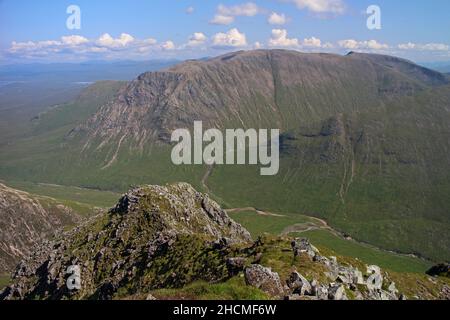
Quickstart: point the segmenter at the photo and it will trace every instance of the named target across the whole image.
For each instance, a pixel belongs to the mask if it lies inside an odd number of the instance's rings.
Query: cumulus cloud
[[[218,33],[214,35],[212,39],[213,45],[213,46],[218,48],[237,47],[242,47],[247,45],[247,42],[246,35],[235,28],[234,28],[225,33]]]
[[[170,41],[167,41],[161,44],[161,48],[164,50],[173,50],[175,49],[175,45],[174,42],[169,40]]]
[[[343,0],[287,0],[292,2],[300,9],[306,9],[314,13],[325,14],[323,13],[342,14],[346,11],[346,6]]]
[[[60,46],[62,42],[58,41],[43,41],[35,42],[31,41],[23,42],[19,42],[13,41],[9,50],[10,53],[28,52],[41,49],[45,49]]]
[[[72,35],[70,36],[64,36],[61,38],[63,44],[71,46],[78,46],[82,44],[88,43],[90,41],[86,38],[78,35]]]
[[[228,25],[234,22],[234,17],[230,16],[227,16],[216,14],[212,20],[210,22],[211,24],[222,25]]]
[[[88,57],[97,57],[108,58],[113,57],[118,58],[123,57],[127,58],[132,57],[137,57],[148,54],[153,51],[170,50],[176,49],[175,44],[171,41],[167,41],[159,45],[156,39],[150,38],[139,40],[128,34],[123,33],[117,38],[112,37],[107,32],[96,39],[88,39],[82,36],[77,35],[63,36],[60,40],[56,40],[17,42],[13,41],[10,48],[6,52],[10,57],[19,58],[27,58],[52,59],[57,55],[61,58],[69,58],[73,60],[78,60]]]
[[[128,34],[124,33],[121,34],[119,38],[114,38],[110,35],[108,33],[104,33],[97,41],[96,44],[101,47],[112,48],[123,48],[129,45],[135,41],[134,37]]]
[[[218,6],[218,13],[227,16],[244,16],[251,17],[257,15],[260,11],[260,9],[255,3],[249,2],[241,5],[229,6],[230,7],[223,5],[222,4]]]
[[[359,41],[352,39],[348,39],[346,40],[342,40],[338,42],[338,45],[342,48],[348,49],[351,50],[356,50],[360,49],[364,50],[368,49],[375,50],[384,50],[389,49],[389,45],[380,43],[375,40],[363,41]]]
[[[286,24],[287,20],[285,14],[279,14],[275,12],[273,12],[269,15],[268,19],[268,23],[272,25],[282,25]]]
[[[195,10],[195,8],[191,6],[187,8],[186,11],[187,14],[193,14]]]
[[[450,46],[442,43],[438,43],[418,44],[409,42],[407,43],[397,45],[399,49],[404,50],[409,50],[428,51],[448,51],[450,50]]]
[[[299,45],[299,40],[295,38],[288,38],[288,35],[287,30],[283,29],[274,29],[273,28],[271,37],[269,40],[269,46],[274,47],[298,47]]]
[[[309,47],[320,48],[322,47],[322,43],[320,39],[313,37],[305,39],[304,38],[303,44],[304,46]]]
[[[206,35],[200,32],[197,32],[190,36],[188,43],[188,46],[198,46],[204,44],[207,40],[207,39]]]
[[[262,11],[255,3],[250,2],[244,4],[232,6],[218,5],[217,12],[213,19],[209,22],[212,24],[224,25],[228,25],[234,22],[236,16],[241,16],[252,17],[256,15]]]

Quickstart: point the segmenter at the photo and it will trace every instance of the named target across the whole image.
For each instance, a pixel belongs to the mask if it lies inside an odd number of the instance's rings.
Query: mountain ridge
[[[44,243],[18,265],[13,275],[12,283],[0,293],[0,299],[12,300],[31,299],[56,300],[102,299],[165,299],[169,298],[188,299],[278,299],[301,300],[394,300],[409,298],[418,299],[444,299],[449,297],[449,280],[444,276],[429,277],[418,274],[405,274],[382,270],[377,266],[368,266],[358,260],[333,256],[331,251],[317,248],[304,238],[263,236],[253,241],[246,229],[229,218],[225,211],[207,195],[198,192],[187,183],[177,183],[165,186],[146,186],[136,187],[123,196],[114,208],[107,213],[100,214],[54,240]],[[75,290],[69,288],[69,268],[74,266],[80,267],[80,286]]]
[[[188,61],[161,71],[144,73],[121,90],[116,100],[104,106],[83,125],[77,128],[77,132],[83,131],[87,133],[87,144],[103,145],[109,141],[116,143],[124,137],[139,146],[155,140],[170,141],[170,131],[178,128],[191,127],[194,120],[203,120],[205,126],[223,128],[231,125],[245,127],[276,127],[282,130],[293,129],[293,121],[302,121],[302,116],[312,119],[323,117],[323,112],[343,112],[347,110],[358,110],[364,105],[387,96],[408,95],[424,89],[427,85],[435,86],[449,83],[442,74],[410,63],[404,60],[392,57],[361,54],[342,56],[330,54],[313,54],[282,50],[257,50],[232,53],[202,61]],[[312,110],[307,102],[298,102],[297,93],[290,91],[297,88],[305,92],[303,98],[314,101],[306,92],[311,89],[327,98]],[[354,91],[354,96],[350,97],[345,94],[349,88],[360,87]],[[331,82],[330,92],[321,90],[320,87],[328,88]],[[362,86],[367,81],[370,87]],[[355,105],[356,98],[362,100]],[[256,122],[254,116],[260,118]]]

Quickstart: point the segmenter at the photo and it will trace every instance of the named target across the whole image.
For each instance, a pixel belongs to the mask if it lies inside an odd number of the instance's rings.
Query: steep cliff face
[[[81,217],[70,209],[49,198],[37,197],[25,192],[14,189],[0,183],[0,274],[4,273],[11,272],[19,261],[32,253],[32,248],[44,240],[52,237],[65,226],[74,225],[80,221]]]
[[[0,299],[284,299],[330,299],[335,300],[358,299],[386,299],[393,300],[405,298],[434,299],[448,298],[450,280],[444,277],[430,277],[418,274],[403,274],[387,272],[376,266],[368,266],[355,259],[331,256],[331,251],[314,247],[307,239],[265,236],[253,241],[247,231],[228,217],[226,213],[207,196],[196,191],[188,184],[180,183],[163,187],[157,186],[145,186],[134,189],[122,197],[117,205],[106,214],[102,214],[58,238],[39,247],[17,266],[11,285],[0,293]],[[74,281],[74,273],[80,281]],[[78,283],[77,287],[70,286]]]

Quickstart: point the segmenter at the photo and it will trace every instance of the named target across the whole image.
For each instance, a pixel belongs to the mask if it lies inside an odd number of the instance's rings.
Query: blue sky
[[[284,48],[309,52],[330,52],[342,54],[352,50],[396,55],[418,61],[450,61],[450,0],[412,0],[408,1],[398,0],[264,0],[256,1],[172,0],[0,0],[0,57],[3,62],[62,61],[135,59],[140,60],[167,58],[194,58],[217,55],[229,51],[263,48]],[[366,11],[369,5],[377,5],[381,10],[381,30],[368,30],[366,22],[368,18]],[[66,22],[70,15],[65,12],[70,5],[77,5],[81,11],[81,29],[67,29]]]

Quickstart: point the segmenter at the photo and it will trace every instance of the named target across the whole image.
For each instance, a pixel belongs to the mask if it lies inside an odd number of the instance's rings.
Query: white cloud
[[[230,7],[223,5],[222,4],[218,6],[218,13],[225,16],[244,16],[251,17],[257,15],[260,11],[259,7],[254,3],[250,2],[240,5],[230,6]]]
[[[122,48],[127,46],[132,43],[135,39],[131,35],[124,33],[121,34],[120,37],[115,39],[107,33],[105,33],[97,40],[96,44],[101,47],[112,48]]]
[[[236,16],[241,16],[252,17],[256,15],[262,11],[255,3],[249,2],[244,4],[232,6],[227,6],[220,4],[217,9],[217,12],[214,17],[210,22],[211,24],[224,25],[228,25],[234,22]]]
[[[170,41],[167,41],[161,44],[161,48],[164,50],[173,50],[175,49],[175,45],[174,42],[169,40]]]
[[[410,43],[400,44],[399,43],[398,48],[404,50],[409,50],[416,49],[416,47],[417,45],[413,43],[409,42]]]
[[[258,42],[255,42],[253,46],[255,50],[256,49],[257,50],[262,48],[262,44],[261,43],[257,41]]]
[[[159,51],[175,49],[175,45],[172,41],[168,41],[159,45],[154,38],[148,38],[143,40],[139,40],[130,35],[125,33],[121,34],[119,38],[114,38],[106,32],[97,39],[88,39],[82,36],[76,35],[64,36],[59,40],[50,40],[34,42],[33,41],[23,42],[12,42],[10,49],[5,51],[14,58],[27,58],[52,59],[58,54],[60,58],[64,59],[69,58],[73,60],[79,60],[85,57],[93,55],[100,55],[104,58],[108,58],[113,57],[117,58],[124,57],[132,57]]]
[[[196,46],[204,44],[207,40],[207,39],[206,35],[200,32],[197,32],[190,36],[188,43],[188,46]]]
[[[212,37],[214,47],[242,47],[247,45],[247,41],[246,36],[244,33],[239,32],[239,30],[235,28],[234,28],[225,33],[218,33]]]
[[[141,40],[141,44],[146,45],[153,45],[157,44],[157,40],[153,38],[150,38],[146,39],[142,41]]]
[[[287,20],[285,14],[279,14],[275,12],[273,12],[269,15],[268,19],[268,23],[272,25],[282,25],[286,24]]]
[[[320,48],[322,47],[322,43],[320,39],[313,37],[305,39],[304,38],[303,45],[307,47]]]
[[[294,3],[300,9],[306,9],[312,12],[317,13],[325,13],[342,14],[346,11],[346,6],[343,0],[287,0]]]
[[[274,47],[298,47],[299,43],[298,39],[294,38],[290,39],[287,36],[287,30],[283,29],[274,29],[273,28],[271,37],[269,41],[269,46]]]
[[[377,50],[384,50],[389,49],[389,45],[380,43],[375,40],[363,41],[357,41],[353,39],[348,39],[346,40],[342,40],[338,42],[338,45],[342,48],[348,49],[351,50],[366,49]]]
[[[195,8],[191,6],[187,8],[186,11],[187,14],[193,14],[195,10]]]
[[[230,16],[226,16],[217,14],[217,15],[213,16],[215,17],[210,21],[211,24],[222,25],[228,25],[234,22],[234,17]]]
[[[407,43],[397,45],[399,49],[404,50],[408,50],[427,51],[448,51],[450,50],[450,46],[442,43],[438,43],[418,44],[409,42]]]
[[[63,44],[71,46],[76,46],[87,43],[90,41],[86,38],[78,35],[72,35],[70,36],[64,36],[61,38]]]
[[[50,41],[43,41],[35,42],[31,41],[23,42],[19,42],[13,41],[9,50],[10,53],[25,52],[35,51],[43,49],[47,49],[53,47],[57,47],[61,45],[61,42],[57,41],[53,41],[49,40]]]

